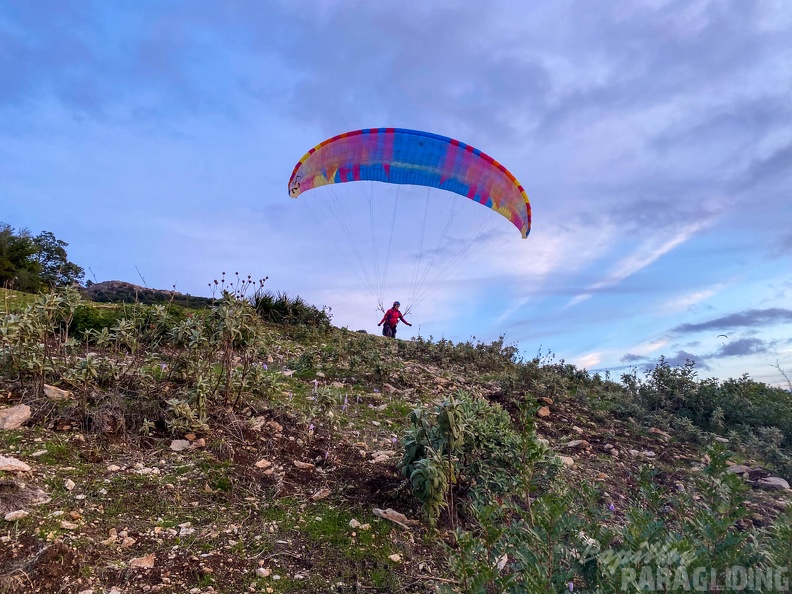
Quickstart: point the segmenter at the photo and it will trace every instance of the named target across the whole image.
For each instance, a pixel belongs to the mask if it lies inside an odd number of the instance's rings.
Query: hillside
[[[136,285],[128,282],[114,280],[94,283],[84,288],[80,288],[80,292],[89,300],[102,303],[141,303],[150,305],[168,303],[188,308],[207,307],[212,305],[214,299],[202,297],[197,297],[173,291],[153,289]]]
[[[0,300],[0,511],[5,517],[0,544],[0,592],[127,593],[352,592],[612,592],[646,590],[684,591],[679,565],[692,575],[701,568],[722,586],[744,569],[747,591],[783,591],[784,568],[792,567],[792,463],[792,393],[742,378],[721,383],[697,378],[693,367],[672,368],[661,360],[647,376],[627,375],[621,383],[587,373],[546,354],[527,361],[515,360],[516,349],[500,340],[489,344],[390,340],[324,324],[270,323],[272,302],[260,301],[257,309],[238,295],[226,295],[211,308],[190,311],[170,302],[105,310],[68,291],[11,307],[15,299]],[[679,580],[676,588],[659,583],[662,571]]]

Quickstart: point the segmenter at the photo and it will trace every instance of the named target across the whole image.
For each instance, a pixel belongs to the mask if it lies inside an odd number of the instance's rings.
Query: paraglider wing
[[[531,225],[531,207],[524,189],[505,167],[481,151],[457,140],[425,132],[394,128],[376,128],[353,131],[330,138],[309,151],[296,165],[289,181],[289,193],[294,199],[307,190],[329,184],[366,180],[397,184],[419,185],[443,189],[466,197],[494,210],[511,221],[520,231],[524,239],[529,234]]]

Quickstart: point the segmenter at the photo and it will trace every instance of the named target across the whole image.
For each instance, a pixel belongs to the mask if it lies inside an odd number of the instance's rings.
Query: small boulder
[[[731,465],[727,467],[726,472],[732,474],[745,475],[751,473],[751,468],[743,465]]]
[[[0,456],[0,471],[19,472],[27,472],[31,470],[31,467],[25,463],[15,458],[9,457]]]
[[[654,427],[653,427],[649,429],[649,433],[656,435],[665,441],[669,441],[672,439],[670,434],[659,429]]]
[[[537,411],[537,415],[542,418],[548,418],[551,414],[549,407],[545,406],[543,406]]]
[[[584,449],[590,447],[590,443],[585,440],[572,440],[566,444],[567,448],[572,449]]]
[[[778,477],[768,477],[760,479],[756,482],[756,485],[763,489],[772,490],[790,490],[790,484],[785,479]]]
[[[331,494],[331,490],[327,488],[323,488],[312,495],[310,499],[313,501],[318,501],[327,498]]]
[[[575,463],[573,458],[572,458],[568,456],[559,456],[559,458],[565,466],[569,467],[573,467]]]
[[[185,450],[190,447],[190,442],[187,440],[173,440],[170,445],[170,449],[177,452]]]
[[[29,406],[23,404],[16,406],[0,409],[0,429],[17,429],[26,423],[29,419],[31,415],[31,410]]]
[[[155,563],[155,553],[151,553],[143,557],[133,558],[130,562],[130,567],[135,568],[153,568]]]
[[[4,517],[5,521],[12,522],[20,520],[28,516],[30,512],[23,510],[17,510],[6,513]]]
[[[58,388],[50,385],[44,384],[43,388],[45,394],[48,399],[55,401],[62,401],[69,400],[73,398],[73,393],[69,391]]]

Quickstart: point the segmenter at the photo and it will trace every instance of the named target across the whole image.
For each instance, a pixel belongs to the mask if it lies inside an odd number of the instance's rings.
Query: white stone
[[[15,472],[27,472],[31,470],[30,466],[23,462],[17,459],[9,457],[0,456],[0,470],[4,471]]]
[[[29,512],[22,510],[15,510],[17,511],[12,511],[5,514],[4,519],[9,522],[17,521],[22,519],[28,516]]]
[[[26,423],[29,419],[31,415],[31,410],[29,406],[23,404],[16,406],[0,409],[0,429],[17,429]]]

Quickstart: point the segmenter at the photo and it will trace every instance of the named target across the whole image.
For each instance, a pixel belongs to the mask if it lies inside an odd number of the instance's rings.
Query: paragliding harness
[[[400,312],[394,308],[390,308],[385,314],[385,321],[383,325],[383,329],[382,334],[387,337],[395,337],[396,333],[396,327],[401,316]]]

